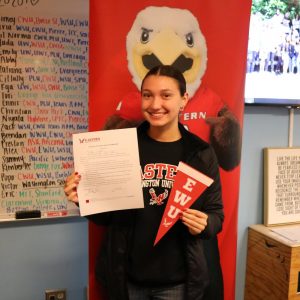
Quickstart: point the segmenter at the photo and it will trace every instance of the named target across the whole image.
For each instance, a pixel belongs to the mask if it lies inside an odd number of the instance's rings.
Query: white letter
[[[183,187],[185,189],[189,191],[190,192],[191,192],[193,188],[196,184],[196,181],[191,179],[192,178],[187,178],[187,182],[186,183]]]
[[[187,195],[180,192],[181,191],[176,190],[176,194],[174,200],[174,202],[179,203],[180,203],[181,206],[185,206],[186,203],[191,200],[191,197],[187,196]]]
[[[181,210],[172,205],[171,205],[167,215],[168,215],[168,217],[172,219],[176,218],[176,217],[181,211]]]

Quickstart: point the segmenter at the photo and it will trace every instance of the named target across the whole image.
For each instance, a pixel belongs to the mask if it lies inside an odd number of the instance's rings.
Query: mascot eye
[[[149,41],[150,33],[152,31],[144,28],[142,28],[142,31],[140,39],[141,43],[145,44],[146,43]]]
[[[193,47],[194,45],[194,39],[192,33],[188,33],[186,36],[186,42],[188,46],[189,47]]]

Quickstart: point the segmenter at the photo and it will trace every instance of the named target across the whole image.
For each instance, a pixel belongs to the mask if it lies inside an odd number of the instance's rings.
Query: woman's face
[[[142,111],[145,118],[150,124],[153,128],[154,127],[158,128],[162,130],[167,129],[178,128],[178,119],[180,110],[185,106],[188,100],[188,96],[186,92],[183,97],[180,94],[179,86],[176,80],[170,77],[157,75],[151,75],[144,80],[141,92],[142,98]]]

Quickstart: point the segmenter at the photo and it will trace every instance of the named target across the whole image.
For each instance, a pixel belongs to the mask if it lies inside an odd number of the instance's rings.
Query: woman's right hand
[[[80,181],[81,177],[77,172],[73,172],[71,175],[66,178],[64,187],[64,191],[66,196],[68,200],[73,202],[78,203],[78,199],[77,188]]]

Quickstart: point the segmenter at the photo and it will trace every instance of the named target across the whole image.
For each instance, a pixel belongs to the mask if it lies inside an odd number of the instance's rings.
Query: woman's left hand
[[[201,233],[205,228],[207,224],[208,215],[200,211],[192,209],[187,209],[182,212],[181,219],[183,223],[183,224],[187,226],[189,231],[192,235],[196,235]]]

